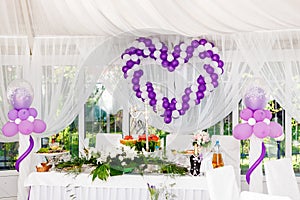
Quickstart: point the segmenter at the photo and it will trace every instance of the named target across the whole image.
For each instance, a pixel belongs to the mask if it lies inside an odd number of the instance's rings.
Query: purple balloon
[[[264,120],[266,116],[264,110],[256,110],[253,115],[255,120],[257,121],[255,122],[259,122]]]
[[[28,110],[30,114],[30,116],[35,117],[33,118],[37,117],[38,113],[36,109],[34,108],[29,108]]]
[[[269,126],[270,128],[270,132],[269,136],[273,138],[276,138],[282,135],[283,133],[283,129],[281,125],[279,123],[275,122],[270,122]]]
[[[19,166],[22,161],[27,157],[32,150],[34,146],[34,141],[31,135],[29,139],[30,144],[28,148],[16,161],[15,167],[18,172],[19,172]]]
[[[220,58],[218,54],[213,54],[212,59],[214,61],[218,61]]]
[[[135,86],[134,84],[132,88],[134,91],[138,91],[140,89],[140,85],[138,84],[135,84]]]
[[[269,136],[270,132],[270,127],[265,123],[263,122],[260,122],[256,123],[253,127],[253,132],[256,137],[260,138],[264,138],[268,136]]]
[[[167,124],[171,123],[172,119],[172,117],[165,117],[164,120],[165,123]]]
[[[197,48],[199,46],[199,42],[197,40],[193,40],[192,43],[191,43],[194,48]]]
[[[132,68],[135,63],[131,60],[129,60],[126,62],[127,68]]]
[[[190,108],[189,104],[187,103],[182,103],[182,109],[186,111]]]
[[[244,102],[247,107],[253,110],[262,109],[264,108],[267,102],[266,95],[265,97],[265,92],[262,88],[256,87],[254,87],[249,89],[244,97]]]
[[[224,66],[224,62],[221,60],[219,60],[218,63],[218,67],[222,68]]]
[[[206,86],[203,84],[202,84],[198,86],[198,91],[200,92],[204,92],[206,90]]]
[[[132,84],[135,84],[133,85],[138,84],[139,84],[139,78],[133,78],[132,80]]]
[[[241,119],[245,120],[246,121],[253,116],[253,113],[251,109],[246,108],[242,110],[241,109],[240,115]]]
[[[18,118],[18,111],[15,109],[13,109],[9,111],[8,114],[8,118],[13,121]]]
[[[18,127],[18,125],[13,122],[8,122],[2,127],[2,131],[3,135],[5,135],[7,137],[11,137],[17,134],[19,130]]]
[[[157,102],[157,100],[153,99],[152,98],[149,102],[150,107],[151,106],[155,106]]]
[[[167,55],[168,57],[167,53],[161,53],[160,56],[161,60],[164,60],[162,61],[167,60]]]
[[[21,133],[25,135],[28,135],[32,133],[34,129],[34,127],[33,123],[27,120],[22,120],[24,121],[21,121],[18,127],[20,132]]]
[[[218,79],[218,75],[216,73],[212,73],[210,76],[213,81],[217,81]]]
[[[266,152],[266,148],[264,144],[264,142],[262,142],[262,149],[261,153],[259,157],[254,163],[248,170],[246,174],[246,180],[249,185],[250,183],[250,177],[252,173],[260,163],[261,163],[265,156]]]
[[[175,67],[171,66],[169,66],[168,69],[169,72],[173,72],[175,69]]]
[[[234,138],[238,139],[239,140],[243,140],[247,139],[252,135],[253,129],[248,123],[241,123],[243,124],[239,124],[235,126],[233,130],[233,134]]]
[[[33,100],[33,96],[30,93],[26,88],[19,88],[15,89],[12,100],[12,104],[14,108],[18,110],[24,108],[29,108]]]
[[[215,89],[218,85],[218,82],[217,81],[213,81],[211,82]]]
[[[175,68],[179,65],[179,64],[178,60],[174,60],[171,62],[171,66]]]
[[[206,39],[202,39],[198,42],[202,45],[204,45],[208,42],[207,41]]]
[[[188,102],[190,99],[191,98],[187,95],[183,95],[182,98],[183,103],[184,102]]]
[[[199,52],[199,56],[202,60],[203,59],[206,57],[206,53],[205,52],[201,52],[200,54]]]
[[[206,68],[206,72],[209,74],[213,74],[214,72],[214,68],[210,66]]]
[[[265,117],[270,120],[272,119],[272,115],[271,111],[267,110],[264,110],[265,114]]]
[[[46,129],[46,124],[43,120],[37,119],[35,119],[33,123],[33,132],[37,133],[41,133],[45,131]]]
[[[206,84],[206,83],[203,77],[200,75],[197,79],[197,83],[202,84]]]
[[[155,99],[156,95],[155,92],[150,92],[149,91],[148,96],[150,99]]]
[[[22,120],[26,120],[29,116],[30,114],[28,110],[26,109],[22,109],[18,111],[18,117]]]
[[[164,109],[165,107],[165,109],[169,108],[169,102],[168,101],[164,101],[162,105]]]

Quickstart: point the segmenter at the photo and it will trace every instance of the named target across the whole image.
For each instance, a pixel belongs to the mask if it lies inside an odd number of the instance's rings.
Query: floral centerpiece
[[[193,147],[196,143],[199,147],[208,147],[210,145],[211,141],[210,136],[207,132],[203,131],[199,131],[195,133],[194,132],[193,139]]]
[[[135,147],[135,148],[137,151],[141,151],[146,149],[146,134],[143,134],[138,136],[138,139],[135,139],[130,135],[125,136],[124,138],[120,140],[120,143],[126,146]],[[150,134],[148,137],[149,147],[149,151],[153,152],[154,151],[158,148],[160,148],[160,139],[157,135],[153,134]]]
[[[80,157],[77,157],[70,160],[61,162],[56,165],[55,170],[62,171],[79,174],[77,173],[87,172],[92,175],[92,180],[98,178],[102,180],[107,180],[111,176],[121,175],[125,173],[135,173],[142,174],[147,171],[148,167],[154,165],[158,166],[157,173],[186,175],[187,171],[187,168],[177,165],[169,161],[154,154],[144,154],[144,151],[139,152],[132,148],[128,146],[120,146],[122,147],[113,148],[108,151],[104,151],[98,152],[85,149],[85,154]],[[90,170],[84,170],[87,166]]]

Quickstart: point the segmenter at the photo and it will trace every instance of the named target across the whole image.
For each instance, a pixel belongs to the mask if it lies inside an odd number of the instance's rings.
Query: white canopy
[[[198,38],[203,37],[215,43],[221,57],[225,63],[225,71],[220,84],[216,91],[178,121],[168,125],[161,122],[161,118],[153,116],[151,123],[162,129],[179,133],[189,133],[195,130],[207,128],[222,119],[232,111],[240,100],[246,85],[253,82],[253,78],[263,80],[262,87],[271,94],[285,109],[288,115],[300,120],[300,61],[300,2],[295,0],[267,0],[263,1],[253,0],[240,1],[236,0],[191,0],[187,1],[175,0],[108,0],[0,0],[0,63],[2,67],[0,74],[0,124],[2,125],[8,120],[7,116],[10,106],[6,99],[7,85],[14,79],[23,78],[32,83],[34,90],[34,100],[32,104],[38,111],[38,117],[47,122],[47,129],[43,136],[50,135],[61,130],[75,119],[99,78],[117,100],[116,104],[121,107],[136,103],[132,98],[131,86],[122,78],[120,54],[139,36],[154,36],[171,46],[190,37]],[[164,81],[166,87],[174,81],[175,77],[161,78],[166,72],[152,63],[145,63],[142,67],[147,73],[147,78],[155,82]],[[176,78],[182,79],[177,87],[185,89],[188,80],[196,74],[179,71]],[[23,174],[20,178],[20,187],[23,187],[22,180],[32,168],[28,158],[21,168]],[[28,147],[28,138],[23,135],[20,139],[20,153]],[[0,141],[17,141],[18,137],[8,138],[0,134]],[[195,61],[192,66],[195,67],[199,62]]]

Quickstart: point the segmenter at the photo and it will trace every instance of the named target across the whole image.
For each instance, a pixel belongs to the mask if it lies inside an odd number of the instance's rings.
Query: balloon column
[[[223,67],[224,63],[218,54],[218,49],[213,43],[208,41],[205,39],[185,41],[175,45],[171,53],[167,46],[156,38],[140,38],[133,42],[131,47],[125,50],[121,57],[125,61],[122,70],[126,79],[130,77],[133,91],[136,93],[136,97],[144,101],[147,99],[154,112],[156,112],[164,118],[164,122],[168,124],[172,122],[172,118],[177,119],[180,115],[184,115],[189,108],[195,105],[198,105],[202,99],[216,88],[219,84],[218,79],[223,72]],[[200,72],[193,84],[186,88],[183,92],[181,98],[171,98],[165,97],[156,90],[152,82],[142,79],[144,73],[142,69],[137,69],[143,59],[149,58],[155,60],[156,63],[164,68],[169,72],[173,72],[184,64],[189,62],[194,57],[203,61],[203,65],[197,70]]]
[[[246,93],[244,97],[244,101],[246,108],[240,111],[240,117],[244,122],[239,124],[234,127],[233,134],[234,137],[239,140],[244,140],[249,138],[253,133],[257,137],[262,139],[269,136],[273,138],[277,138],[283,134],[283,129],[281,125],[276,122],[270,121],[272,118],[272,113],[268,110],[263,109],[266,105],[267,101],[265,91],[258,87],[251,87]],[[265,155],[266,151],[265,145],[263,141],[262,143],[262,151],[260,157],[256,161],[249,169],[246,174],[246,179],[249,185],[250,181],[250,175],[254,170],[262,161]]]
[[[36,118],[38,114],[36,109],[30,106],[33,100],[33,91],[31,85],[27,81],[23,80],[15,80],[9,84],[7,90],[7,95],[9,103],[14,107],[8,112],[8,117],[9,121],[2,126],[2,132],[4,136],[11,137],[19,133],[26,135],[30,135],[29,141],[30,145],[26,151],[17,159],[15,166],[16,170],[19,171],[19,166],[21,162],[31,151],[33,149],[34,143],[32,136],[30,134],[34,132],[37,133],[43,133],[46,129],[46,123],[42,120]]]

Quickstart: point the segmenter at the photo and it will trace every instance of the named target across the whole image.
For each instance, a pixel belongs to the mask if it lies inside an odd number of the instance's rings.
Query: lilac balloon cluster
[[[33,132],[38,133],[43,133],[46,129],[46,123],[42,120],[36,118],[38,114],[36,108],[29,108],[33,100],[33,96],[30,92],[27,87],[22,87],[18,88],[15,88],[9,96],[9,100],[13,108],[8,113],[8,117],[10,121],[5,124],[2,128],[2,131],[5,136],[10,137],[15,136],[19,131],[21,134],[28,135]]]
[[[195,40],[188,42],[182,42],[177,45],[175,45],[173,51],[169,53],[168,47],[156,38],[152,39],[148,38],[139,38],[133,43],[131,47],[125,50],[121,57],[125,62],[122,70],[126,79],[130,76],[132,77],[131,82],[133,91],[135,91],[137,97],[143,101],[147,100],[149,105],[153,107],[153,111],[159,113],[163,117],[166,124],[171,123],[172,118],[177,119],[180,115],[184,115],[188,109],[192,106],[200,104],[200,101],[210,92],[219,85],[218,78],[223,72],[224,63],[217,54],[218,50],[213,43],[209,42],[205,39]],[[197,79],[196,83],[184,89],[184,93],[179,101],[175,98],[170,99],[157,92],[150,81],[145,81],[141,79],[144,72],[140,69],[136,69],[141,62],[141,59],[150,57],[150,58],[155,60],[158,64],[165,68],[170,72],[172,72],[181,65],[188,62],[193,56],[198,57],[203,60],[203,65],[201,70],[205,72],[205,74],[200,74]],[[190,101],[194,101],[194,105],[190,105]]]
[[[266,104],[266,99],[264,91],[261,88],[255,87],[249,90],[245,96],[244,100],[246,107],[245,109],[241,110],[240,115],[241,119],[246,123],[243,123],[236,125],[233,131],[233,135],[236,139],[240,140],[244,140],[250,138],[253,132],[256,137],[260,138],[264,138],[269,136],[273,138],[276,138],[282,135],[283,131],[282,127],[279,123],[271,121],[272,117],[272,113],[268,110],[263,109]]]

